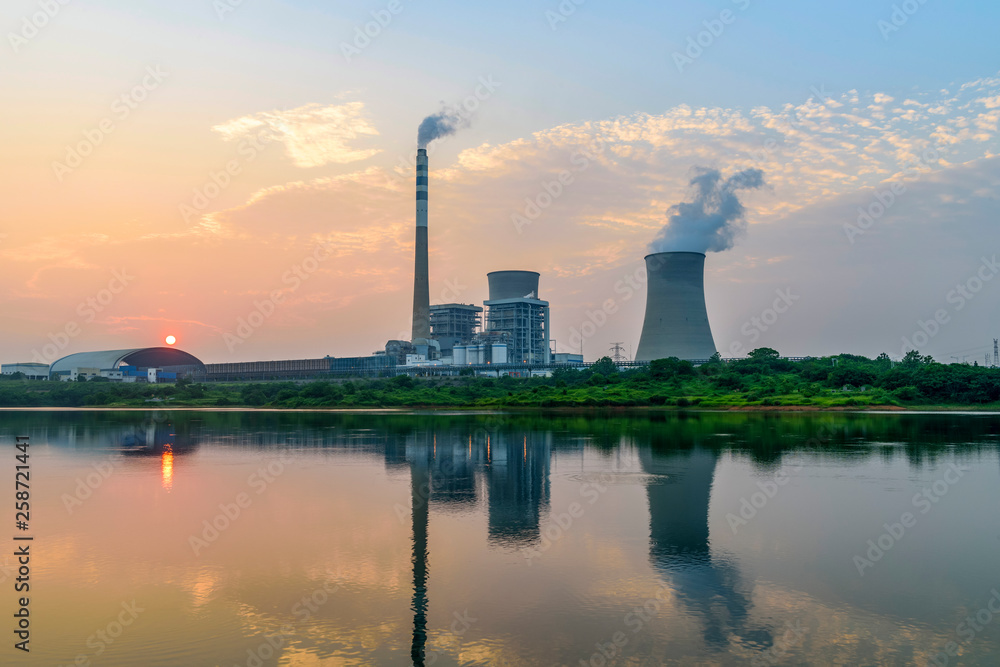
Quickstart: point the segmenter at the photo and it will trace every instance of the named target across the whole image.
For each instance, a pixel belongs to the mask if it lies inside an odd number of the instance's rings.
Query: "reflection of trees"
[[[220,443],[249,447],[292,445],[303,447],[332,447],[381,455],[385,453],[387,440],[428,429],[459,438],[485,431],[513,437],[517,433],[551,433],[553,450],[578,448],[581,439],[598,448],[613,450],[624,436],[640,444],[660,439],[683,449],[698,441],[701,448],[742,452],[764,467],[774,466],[789,451],[815,450],[833,452],[839,457],[864,457],[881,454],[885,443],[902,452],[915,464],[931,462],[951,446],[972,453],[992,449],[1000,435],[1000,422],[987,415],[970,415],[957,419],[947,414],[795,413],[613,411],[604,413],[592,410],[585,413],[517,413],[505,415],[499,429],[492,415],[298,412],[170,412],[178,433],[187,431],[203,440],[221,438]],[[33,434],[36,441],[68,442],[68,435],[74,432],[76,442],[86,442],[85,433],[104,435],[118,428],[132,429],[155,413],[134,411],[6,412],[3,424],[11,431]],[[440,435],[443,443],[452,436]],[[84,446],[98,446],[96,440]]]

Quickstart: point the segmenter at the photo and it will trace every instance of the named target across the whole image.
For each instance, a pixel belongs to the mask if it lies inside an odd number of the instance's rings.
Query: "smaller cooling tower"
[[[494,301],[508,299],[517,299],[526,297],[530,294],[531,298],[539,299],[538,291],[540,274],[532,271],[515,271],[495,271],[487,274],[489,286],[489,300]]]
[[[647,296],[645,317],[636,356],[637,362],[673,357],[685,360],[706,360],[717,353],[707,314],[704,290],[704,270],[706,255],[694,252],[655,253],[645,257],[647,269]]]

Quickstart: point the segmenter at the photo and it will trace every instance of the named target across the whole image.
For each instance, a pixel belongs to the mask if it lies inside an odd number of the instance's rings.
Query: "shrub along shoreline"
[[[559,408],[638,407],[722,410],[755,410],[960,409],[983,410],[1000,408],[1000,369],[956,364],[945,365],[911,351],[902,362],[893,362],[884,354],[875,359],[848,354],[793,362],[781,358],[775,350],[764,348],[752,351],[746,360],[723,362],[717,358],[698,367],[676,359],[656,360],[646,367],[620,371],[607,356],[587,369],[560,368],[550,378],[487,378],[474,376],[415,378],[403,375],[389,378],[197,384],[184,380],[174,384],[125,384],[96,380],[85,382],[38,382],[5,375],[0,383],[0,407],[231,407],[307,409],[312,408]]]

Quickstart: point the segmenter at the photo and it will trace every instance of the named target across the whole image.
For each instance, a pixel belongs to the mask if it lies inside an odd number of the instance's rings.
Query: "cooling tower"
[[[531,298],[539,299],[538,291],[540,274],[532,271],[496,271],[487,274],[489,286],[489,300],[493,301],[498,300],[524,298],[530,294]]]
[[[416,224],[413,307],[411,341],[430,339],[430,314],[428,264],[428,158],[426,149],[419,149],[417,154],[416,169]]]
[[[704,291],[704,275],[705,255],[697,252],[654,253],[645,257],[647,269],[647,296],[645,318],[636,356],[636,361],[648,361],[671,357],[687,360],[706,360],[717,353],[707,314]]]

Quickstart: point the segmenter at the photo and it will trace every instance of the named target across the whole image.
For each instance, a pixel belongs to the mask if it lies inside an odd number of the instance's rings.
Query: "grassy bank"
[[[663,408],[813,410],[874,409],[1000,409],[1000,370],[955,364],[945,365],[911,352],[902,363],[890,361],[885,354],[876,359],[847,355],[795,362],[780,359],[776,351],[765,348],[752,352],[749,359],[727,363],[716,360],[695,368],[690,363],[671,359],[655,361],[649,367],[619,372],[607,357],[586,370],[560,369],[550,378],[486,378],[480,377],[351,379],[297,383],[293,382],[194,384],[183,380],[175,385],[122,384],[98,381],[62,383],[29,381],[9,377],[0,383],[0,407],[227,407],[330,408],[417,407],[474,408],[645,406]]]

